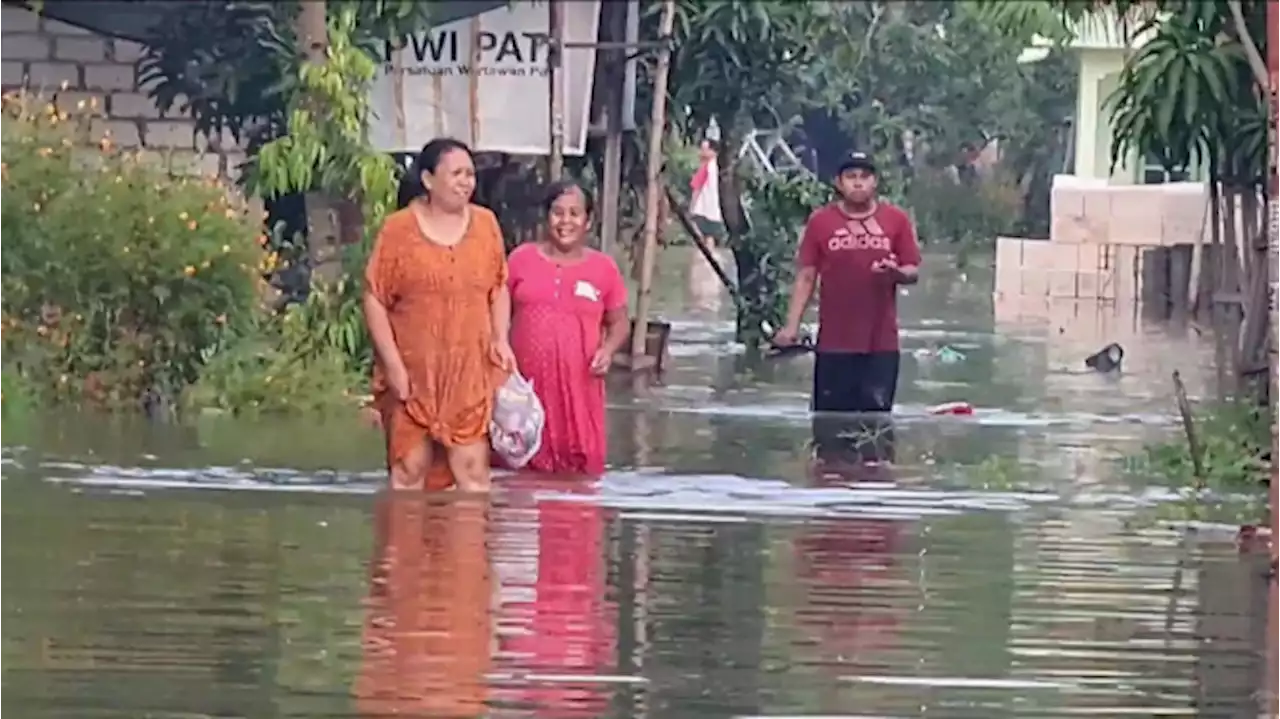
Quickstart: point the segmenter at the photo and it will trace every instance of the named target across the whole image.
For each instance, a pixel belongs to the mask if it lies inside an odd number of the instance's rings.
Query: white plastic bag
[[[491,447],[507,466],[516,470],[528,463],[540,448],[545,420],[545,411],[534,390],[533,384],[518,373],[512,373],[496,393],[493,414],[489,427]]]

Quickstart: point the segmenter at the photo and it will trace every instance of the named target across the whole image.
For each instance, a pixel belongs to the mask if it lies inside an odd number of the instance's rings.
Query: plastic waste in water
[[[509,468],[518,469],[528,463],[540,448],[545,420],[545,410],[534,390],[533,383],[517,373],[513,373],[497,391],[490,427],[490,444],[494,451]]]
[[[914,351],[913,356],[919,360],[935,360],[943,364],[952,364],[960,362],[967,357],[964,353],[949,346],[944,346],[936,349],[930,348],[921,348]]]
[[[963,353],[948,346],[944,346],[938,350],[937,357],[943,364],[951,364],[961,361],[966,358]]]
[[[970,403],[962,401],[957,401],[936,405],[929,408],[928,412],[933,415],[970,416],[974,414],[974,408]]]

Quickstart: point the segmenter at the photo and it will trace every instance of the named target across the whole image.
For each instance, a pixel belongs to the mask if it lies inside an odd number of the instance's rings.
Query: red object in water
[[[961,401],[956,401],[933,406],[928,411],[930,414],[937,415],[970,416],[974,414],[974,408],[970,403]]]

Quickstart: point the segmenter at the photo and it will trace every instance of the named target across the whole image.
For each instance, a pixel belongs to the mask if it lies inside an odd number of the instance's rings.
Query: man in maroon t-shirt
[[[921,258],[914,227],[904,210],[876,198],[877,174],[873,160],[864,153],[851,153],[839,165],[834,183],[839,199],[815,211],[807,221],[798,254],[797,272],[786,323],[773,339],[776,346],[795,344],[804,311],[820,283],[819,326],[813,386],[813,410],[820,412],[887,412],[892,411],[899,369],[899,332],[896,307],[897,286],[916,283]]]

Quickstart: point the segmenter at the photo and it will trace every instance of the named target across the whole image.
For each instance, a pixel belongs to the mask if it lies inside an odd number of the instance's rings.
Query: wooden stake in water
[[[1280,653],[1280,588],[1276,582],[1276,572],[1280,567],[1280,422],[1280,347],[1280,146],[1276,146],[1280,131],[1276,123],[1280,121],[1280,7],[1273,3],[1266,3],[1267,101],[1267,160],[1267,312],[1271,333],[1271,341],[1268,350],[1268,383],[1271,393],[1271,485],[1267,492],[1271,508],[1271,580],[1267,595],[1267,701],[1263,702],[1263,711],[1269,716],[1280,714]],[[1236,23],[1242,24],[1239,2],[1230,7]]]
[[[660,24],[660,38],[664,43],[659,51],[655,73],[646,176],[646,206],[642,244],[640,250],[640,275],[632,337],[630,367],[634,371],[644,368],[646,342],[657,240],[660,203],[664,189],[660,179],[663,157],[667,95],[671,56],[670,38],[674,27],[675,0],[664,0]]]
[[[564,110],[565,90],[563,64],[563,7],[560,0],[548,0],[549,41],[548,46],[548,78],[550,99],[549,106],[549,176],[552,183],[562,177],[564,160],[565,114]]]

